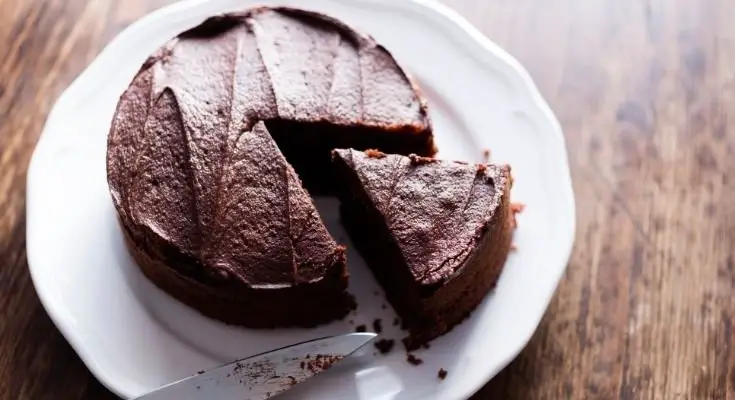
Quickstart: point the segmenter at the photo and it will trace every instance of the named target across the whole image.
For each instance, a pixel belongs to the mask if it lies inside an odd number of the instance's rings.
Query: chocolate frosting
[[[169,42],[147,60],[119,101],[109,136],[107,166],[110,190],[122,224],[136,240],[163,242],[180,257],[194,261],[214,277],[236,280],[252,286],[277,286],[317,280],[324,274],[324,268],[344,250],[329,235],[304,189],[265,128],[263,120],[280,119],[301,122],[325,122],[342,126],[362,126],[420,131],[430,129],[425,105],[409,79],[388,52],[368,36],[362,36],[338,21],[319,14],[286,8],[258,8],[242,13],[213,17]]]
[[[338,149],[333,152],[333,157],[338,157],[355,172],[367,196],[384,219],[415,281],[421,285],[431,285],[447,280],[458,274],[486,230],[501,202],[509,175],[509,168],[492,165],[470,165],[461,162],[441,161],[435,159],[415,156],[388,155],[374,150],[363,152],[350,149]]]

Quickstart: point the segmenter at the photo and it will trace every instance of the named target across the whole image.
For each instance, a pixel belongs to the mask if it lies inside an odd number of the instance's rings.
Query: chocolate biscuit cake
[[[389,155],[375,150],[363,152],[350,149],[340,149],[332,152],[338,182],[342,221],[353,242],[384,289],[389,300],[411,334],[403,341],[410,351],[446,332],[465,318],[483,299],[496,283],[510,249],[513,229],[513,215],[509,202],[511,181],[509,168],[493,165],[471,165],[416,156]]]
[[[332,240],[307,193],[331,193],[331,150],[338,147],[379,148],[391,153],[432,155],[436,152],[424,99],[390,54],[372,39],[331,18],[317,13],[285,8],[256,8],[245,12],[212,17],[168,42],[147,60],[120,98],[108,137],[107,174],[113,202],[130,251],[146,276],[165,291],[205,314],[224,321],[254,327],[311,326],[344,316],[355,304],[348,292],[345,249]]]

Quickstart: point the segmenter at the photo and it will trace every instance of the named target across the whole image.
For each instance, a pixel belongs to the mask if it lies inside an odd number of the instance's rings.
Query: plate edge
[[[539,317],[535,327],[522,342],[502,364],[487,370],[487,377],[475,387],[455,393],[458,399],[468,397],[476,392],[514,359],[527,344],[538,326],[550,303],[566,270],[574,244],[576,225],[576,208],[565,141],[561,125],[528,72],[519,61],[484,35],[466,19],[449,7],[434,0],[406,0],[399,6],[408,9],[417,6],[412,12],[423,12],[430,11],[444,18],[447,26],[451,25],[465,32],[475,44],[504,62],[520,76],[524,86],[523,90],[552,127],[557,138],[553,141],[554,153],[560,155],[564,162],[555,163],[562,173],[568,214],[566,219],[565,234],[567,245],[557,251],[555,259],[564,266],[559,272],[555,284],[555,288],[545,301],[544,311]],[[27,177],[26,200],[29,204],[33,202],[33,187],[32,182],[37,174],[34,167],[39,149],[43,149],[43,145],[49,126],[54,126],[53,122],[78,89],[84,75],[108,53],[127,39],[126,35],[170,14],[179,13],[207,2],[207,0],[186,0],[157,9],[137,20],[118,34],[60,95],[49,113],[30,162]],[[133,394],[117,388],[112,377],[96,365],[87,350],[70,330],[65,323],[60,320],[57,312],[50,312],[54,307],[45,295],[36,290],[42,305],[53,322],[93,375],[108,389],[122,398]],[[37,278],[34,274],[32,258],[34,253],[29,246],[33,223],[28,211],[29,207],[26,211],[27,230],[26,235],[28,267],[34,287],[37,288]],[[381,3],[387,6],[395,7],[399,5],[388,0],[368,0],[374,3]]]

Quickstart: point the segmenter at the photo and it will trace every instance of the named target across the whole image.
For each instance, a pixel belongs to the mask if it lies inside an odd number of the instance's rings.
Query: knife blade
[[[334,364],[349,356],[376,337],[374,333],[352,333],[312,340],[231,362],[198,374],[164,386],[137,398],[136,400],[200,400],[209,399],[226,400],[230,399],[247,400],[264,400],[289,389],[294,385],[310,378],[329,368]]]

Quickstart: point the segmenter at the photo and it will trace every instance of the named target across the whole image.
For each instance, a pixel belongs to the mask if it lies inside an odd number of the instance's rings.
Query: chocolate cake
[[[404,341],[408,350],[412,350],[446,332],[465,318],[477,306],[496,283],[510,249],[513,229],[513,218],[509,201],[511,181],[509,168],[492,165],[469,165],[465,163],[443,161],[417,156],[390,155],[374,150],[365,152],[339,149],[333,152],[333,161],[337,173],[342,221],[353,242],[384,289],[387,297],[411,334]]]
[[[390,54],[370,37],[358,33],[337,20],[312,12],[282,8],[257,8],[245,12],[214,17],[168,42],[146,61],[120,99],[109,134],[107,156],[108,183],[129,250],[147,277],[159,287],[205,314],[224,321],[254,327],[311,326],[344,316],[355,304],[346,289],[345,249],[332,240],[307,193],[330,193],[330,150],[337,147],[379,148],[398,153],[435,154],[432,135],[424,99]]]

